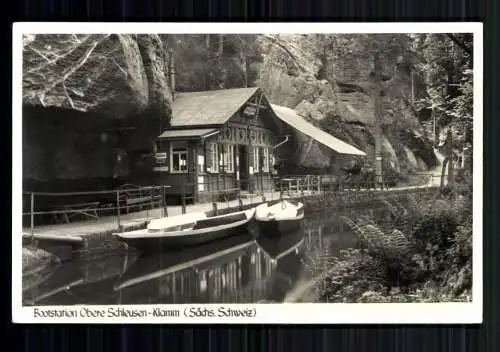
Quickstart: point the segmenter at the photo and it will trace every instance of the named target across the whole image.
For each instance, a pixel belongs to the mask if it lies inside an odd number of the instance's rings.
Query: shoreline
[[[58,232],[57,227],[51,226],[49,233],[36,233],[33,239],[27,233],[23,239],[30,240],[29,244],[23,245],[23,251],[28,248],[32,248],[44,251],[64,262],[83,257],[87,259],[97,256],[110,254],[127,248],[123,243],[115,239],[113,233],[118,232],[117,226],[112,226],[117,219],[109,219],[102,230],[95,224],[90,224],[88,233],[69,233],[65,229],[74,225],[78,232],[85,228],[86,224],[76,224],[63,225]],[[417,186],[397,189],[383,190],[364,190],[337,192],[333,193],[295,195],[283,197],[283,199],[295,200],[303,202],[307,211],[312,212],[328,209],[334,210],[358,206],[375,202],[383,197],[405,198],[411,194],[424,193],[431,193],[435,191],[436,186]],[[251,207],[262,203],[266,198],[255,199],[247,200],[243,206],[238,205],[238,201],[229,202],[225,208],[218,209],[220,214]],[[147,226],[148,220],[132,218],[122,225],[123,231],[141,230]],[[210,212],[211,204],[196,204],[186,212],[196,211],[203,207]],[[149,220],[162,216],[158,214],[158,216],[149,218]],[[267,201],[278,200],[270,197]],[[172,214],[169,210],[169,215],[179,215]],[[23,274],[25,269],[23,265]]]

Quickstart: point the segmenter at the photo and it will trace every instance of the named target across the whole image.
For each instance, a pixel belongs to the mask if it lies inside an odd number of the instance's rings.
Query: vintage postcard
[[[300,323],[480,323],[482,319],[482,106],[483,44],[481,23],[265,23],[183,24],[95,23],[15,23],[13,29],[13,90],[12,317],[18,323]]]

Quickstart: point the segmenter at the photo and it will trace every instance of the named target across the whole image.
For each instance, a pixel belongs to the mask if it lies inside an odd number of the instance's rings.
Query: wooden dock
[[[52,245],[67,245],[77,248],[87,247],[94,237],[110,236],[115,232],[119,232],[117,216],[107,216],[96,219],[63,224],[38,226],[34,228],[33,236],[32,237],[28,228],[23,229],[23,242],[35,240],[39,243],[49,243]],[[157,207],[156,209],[141,211],[120,215],[120,225],[124,231],[126,231],[145,227],[150,220],[162,217],[163,209]],[[241,203],[237,200],[215,203],[218,211],[223,211],[226,209],[237,209],[241,205],[245,207],[255,205],[262,203],[264,199],[270,201],[279,199],[279,192],[270,192],[259,195],[255,195],[241,199]],[[214,203],[201,203],[186,206],[185,212],[205,212],[214,210]],[[168,216],[182,215],[183,211],[183,206],[168,206],[167,209]]]
[[[162,217],[164,209],[160,208],[149,210],[120,215],[119,223],[117,216],[108,216],[90,220],[54,225],[47,225],[35,227],[32,236],[29,229],[23,229],[23,243],[35,242],[41,247],[50,251],[50,248],[65,246],[84,253],[108,252],[122,245],[114,239],[113,233],[120,231],[119,224],[122,231],[127,231],[146,228],[148,221]],[[280,199],[280,192],[269,192],[259,195],[252,195],[229,201],[215,203],[216,208],[219,212],[257,205],[265,201],[271,201]],[[186,213],[193,212],[205,212],[214,210],[214,203],[200,203],[186,206],[168,206],[166,210],[169,216],[181,215],[184,209]],[[371,192],[376,193],[397,193],[402,191],[411,190],[435,188],[433,184],[419,186],[399,187],[381,190],[366,189],[362,190],[344,190],[343,194],[350,193],[366,194]],[[302,191],[283,194],[282,198],[286,199],[318,196],[320,193],[309,191]]]

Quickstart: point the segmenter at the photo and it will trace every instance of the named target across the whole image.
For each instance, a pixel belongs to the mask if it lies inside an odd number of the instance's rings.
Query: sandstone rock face
[[[98,112],[118,118],[141,112],[152,104],[162,104],[167,112],[171,98],[166,79],[166,61],[161,60],[164,50],[161,39],[156,35],[105,35],[101,34],[55,35],[36,34],[27,36],[23,43],[23,103],[30,106],[57,107],[86,112]]]
[[[409,148],[405,146],[404,149],[405,152],[408,160],[413,167],[418,168],[420,167],[419,163],[414,154]]]
[[[23,174],[25,179],[48,181],[56,179],[114,178],[128,174],[129,169],[127,152],[139,150],[146,152],[152,148],[152,143],[168,124],[171,116],[171,93],[168,82],[168,60],[164,43],[159,35],[102,34],[54,35],[37,34],[25,36],[23,43],[23,154]]]
[[[37,248],[33,248],[23,247],[22,250],[22,266],[23,274],[27,273],[27,272],[40,270],[54,262],[58,261],[57,260],[54,255],[42,249]]]
[[[338,138],[357,147],[367,153],[366,162],[371,162],[374,157],[374,126],[375,120],[371,92],[370,72],[374,69],[371,62],[352,55],[352,48],[349,35],[335,38],[331,43],[345,49],[333,50],[336,54],[325,54],[321,35],[314,36],[288,35],[273,36],[265,35],[260,40],[267,54],[261,69],[260,82],[261,87],[273,103],[286,106],[294,109],[307,120]],[[424,128],[420,124],[415,112],[410,105],[411,88],[408,77],[386,64],[382,71],[383,78],[380,115],[379,120],[382,126],[382,150],[384,159],[384,165],[402,173],[422,171],[434,166],[437,161],[429,143],[423,141]],[[299,167],[322,168],[332,166],[332,153],[317,146],[305,147],[309,144],[299,136],[300,146],[299,156],[296,160],[300,162]],[[421,149],[425,150],[420,155],[416,154]]]

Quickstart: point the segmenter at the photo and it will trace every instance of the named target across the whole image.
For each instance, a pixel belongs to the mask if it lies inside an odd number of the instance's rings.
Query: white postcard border
[[[361,323],[388,324],[445,324],[481,323],[483,314],[483,269],[482,248],[483,241],[482,224],[483,191],[482,187],[483,171],[483,23],[462,22],[454,23],[276,23],[63,23],[26,22],[13,24],[13,74],[12,167],[12,311],[12,321],[18,323],[167,323],[184,324],[193,323],[272,324],[276,323],[293,324],[357,324]],[[473,300],[468,303],[403,303],[348,304],[314,303],[177,305],[90,306],[22,307],[22,239],[20,235],[22,231],[22,138],[22,35],[32,33],[86,33],[303,33],[474,33],[474,117],[473,210],[474,214],[473,233]],[[79,311],[89,309],[95,312],[119,307],[134,310],[161,308],[166,309],[178,309],[181,315],[177,317],[118,318],[108,317],[95,318],[83,317],[79,312],[77,318],[38,318],[34,316],[36,308],[40,311],[73,310]],[[256,316],[250,318],[217,316],[219,309],[251,310]],[[192,309],[212,309],[216,312],[214,317],[191,317],[187,313]]]

